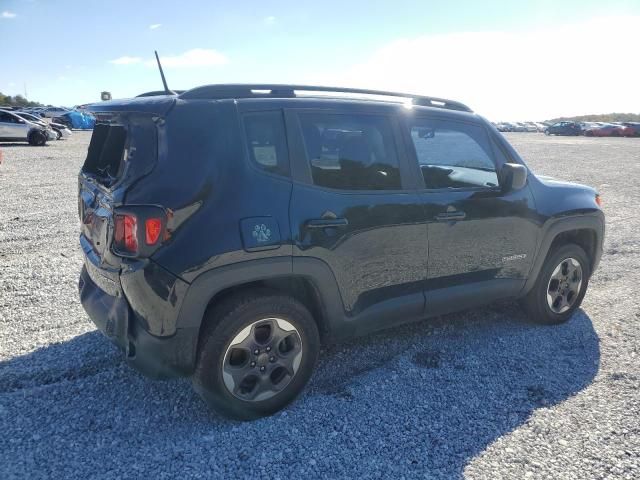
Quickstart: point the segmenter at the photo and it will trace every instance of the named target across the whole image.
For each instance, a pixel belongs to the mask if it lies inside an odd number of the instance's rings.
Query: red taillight
[[[600,207],[602,207],[603,204],[601,196],[598,194],[596,194],[595,199],[596,204]]]
[[[115,218],[115,226],[114,239],[116,248],[124,252],[135,254],[138,250],[137,227],[137,219],[135,215],[127,214],[118,214]]]
[[[145,238],[146,244],[150,246],[156,244],[160,236],[162,229],[162,220],[159,218],[149,218],[145,220]]]

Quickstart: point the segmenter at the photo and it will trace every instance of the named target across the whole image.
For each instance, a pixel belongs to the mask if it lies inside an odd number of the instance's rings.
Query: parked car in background
[[[554,124],[546,128],[543,132],[547,135],[582,135],[582,129],[578,123],[571,121],[562,121]]]
[[[40,115],[47,118],[51,118],[58,117],[62,115],[71,111],[71,110],[61,107],[46,107],[39,112]]]
[[[500,132],[509,132],[513,131],[513,128],[509,123],[505,122],[501,122],[497,124],[496,127]]]
[[[584,129],[584,135],[591,137],[620,137],[624,135],[624,131],[622,126],[609,123],[599,123],[601,124]]]
[[[640,122],[622,122],[622,125],[628,129],[627,132],[631,134],[625,136],[640,136]]]
[[[23,119],[38,125],[42,126],[46,131],[47,136],[47,140],[57,140],[58,138],[57,133],[51,126],[43,117],[39,117],[35,116],[19,111],[15,111],[11,112]]]
[[[537,132],[538,130],[537,126],[532,122],[524,122],[524,124],[523,124],[527,132]]]
[[[52,120],[56,123],[59,123],[65,125],[70,129],[93,129],[96,121],[95,116],[90,113],[86,112],[70,111],[58,117],[56,117]]]
[[[42,146],[46,144],[47,140],[51,139],[52,131],[44,126],[38,123],[31,122],[10,111],[4,110],[0,110],[0,141],[22,142],[25,141],[34,146]]]
[[[28,112],[21,111],[16,113],[25,119],[36,123],[40,122],[55,132],[55,139],[59,140],[65,138],[69,138],[71,135],[71,130],[68,129],[66,125],[61,124],[53,122],[47,123],[42,117],[38,117]]]

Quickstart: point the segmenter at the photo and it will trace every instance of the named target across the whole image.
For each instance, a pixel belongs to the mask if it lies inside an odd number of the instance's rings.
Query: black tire
[[[584,250],[576,244],[564,244],[549,252],[533,287],[525,297],[521,300],[521,304],[532,322],[547,325],[554,325],[566,322],[580,305],[586,292],[591,272],[589,260]],[[553,271],[567,259],[574,259],[580,264],[581,272],[581,284],[568,310],[561,313],[555,312],[549,304],[547,298]]]
[[[62,136],[62,132],[60,130],[56,130],[54,129],[56,133],[56,140],[61,140]]]
[[[29,134],[28,139],[28,143],[33,146],[42,146],[46,144],[46,139],[47,141],[46,135],[42,132],[38,130],[34,130]]]
[[[296,398],[310,378],[320,349],[320,341],[317,326],[312,316],[304,305],[291,297],[267,289],[235,295],[229,298],[208,313],[205,319],[206,325],[200,337],[196,369],[192,377],[192,383],[195,390],[209,406],[226,417],[241,420],[251,420],[276,413]],[[270,318],[283,319],[295,328],[299,334],[301,357],[297,369],[282,389],[271,397],[260,401],[240,399],[226,387],[223,374],[226,359],[231,342],[248,326],[259,320]],[[269,370],[262,374],[254,369],[251,375],[269,379]],[[246,361],[255,362],[254,352],[250,352]],[[274,374],[277,363],[273,367],[268,364],[266,368],[271,368]]]

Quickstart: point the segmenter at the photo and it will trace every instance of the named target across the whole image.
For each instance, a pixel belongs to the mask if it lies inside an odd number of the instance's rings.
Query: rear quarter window
[[[248,154],[252,163],[262,170],[278,175],[289,176],[289,163],[284,122],[282,112],[278,111],[248,113],[243,116],[243,120]]]

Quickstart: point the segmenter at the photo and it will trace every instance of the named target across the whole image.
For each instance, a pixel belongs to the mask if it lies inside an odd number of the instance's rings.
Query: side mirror
[[[525,166],[513,163],[505,163],[501,170],[501,181],[502,191],[505,193],[521,189],[526,185],[527,179],[527,170]]]

